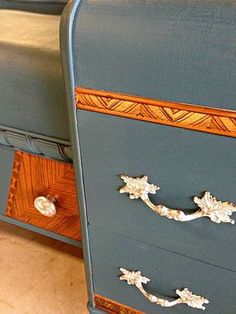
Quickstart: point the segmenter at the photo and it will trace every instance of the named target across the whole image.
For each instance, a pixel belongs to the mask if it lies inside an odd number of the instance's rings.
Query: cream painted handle
[[[176,290],[176,294],[180,297],[174,301],[169,301],[165,299],[160,298],[151,294],[147,293],[145,289],[143,288],[143,284],[146,284],[151,280],[147,278],[143,276],[142,276],[140,271],[129,271],[123,268],[120,268],[120,271],[124,274],[120,276],[120,280],[122,280],[126,281],[128,285],[133,285],[137,287],[138,289],[150,302],[155,303],[162,306],[163,307],[170,307],[174,306],[178,304],[185,304],[193,308],[205,310],[205,308],[202,304],[208,304],[209,302],[208,300],[201,296],[195,295],[185,287],[183,290]]]
[[[187,215],[181,210],[173,209],[168,208],[163,205],[157,205],[153,204],[149,198],[148,194],[156,194],[156,191],[160,189],[159,187],[153,184],[148,184],[148,176],[138,177],[130,177],[126,175],[121,175],[121,179],[127,184],[120,189],[120,193],[128,193],[130,199],[136,199],[140,198],[147,206],[159,215],[178,221],[188,221],[203,217],[208,217],[212,222],[219,223],[230,223],[234,225],[235,221],[229,217],[236,211],[236,206],[231,203],[227,202],[223,202],[219,201],[208,192],[206,192],[202,198],[194,197],[194,202],[198,205],[199,209],[195,213]]]
[[[52,217],[56,215],[56,209],[55,202],[55,198],[49,198],[42,196],[38,196],[34,201],[34,205],[35,209],[36,209],[43,215],[48,217]]]

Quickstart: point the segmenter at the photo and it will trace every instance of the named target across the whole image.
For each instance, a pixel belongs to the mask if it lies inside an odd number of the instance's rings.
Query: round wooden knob
[[[49,217],[53,217],[56,213],[56,207],[54,203],[55,201],[55,199],[51,200],[46,197],[42,196],[38,196],[34,201],[34,205],[35,209],[36,209],[43,215]]]

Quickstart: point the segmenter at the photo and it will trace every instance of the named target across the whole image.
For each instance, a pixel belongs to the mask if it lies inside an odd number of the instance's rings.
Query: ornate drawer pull
[[[221,222],[234,224],[236,222],[230,218],[233,212],[236,212],[236,206],[231,203],[227,202],[223,202],[219,201],[208,192],[206,192],[202,198],[194,197],[194,202],[198,205],[199,209],[195,213],[187,215],[181,210],[173,209],[168,208],[163,205],[157,205],[153,204],[149,198],[148,194],[156,194],[156,191],[160,189],[160,187],[153,184],[148,184],[148,176],[138,177],[130,177],[125,175],[121,175],[121,179],[127,184],[120,189],[120,193],[128,193],[130,199],[136,199],[140,198],[147,206],[159,215],[178,221],[188,221],[203,217],[208,217],[213,222],[217,223],[221,223]]]
[[[174,301],[169,301],[158,297],[151,294],[147,293],[143,287],[143,284],[146,284],[151,280],[147,278],[143,276],[142,276],[140,271],[129,271],[123,268],[120,268],[120,271],[124,274],[120,276],[120,280],[124,280],[127,281],[128,285],[135,285],[140,291],[150,302],[155,303],[162,306],[163,307],[170,307],[174,306],[178,304],[186,304],[191,307],[194,308],[205,310],[205,308],[202,304],[208,304],[209,302],[208,300],[201,296],[194,295],[193,293],[186,288],[182,290],[176,290],[176,294],[180,297]]]
[[[34,201],[34,205],[35,209],[36,209],[43,215],[48,217],[52,217],[56,215],[56,205],[55,207],[56,198],[50,197],[38,196]]]

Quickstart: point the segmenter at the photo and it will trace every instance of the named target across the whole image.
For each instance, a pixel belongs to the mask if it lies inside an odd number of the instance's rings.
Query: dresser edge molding
[[[127,314],[146,314],[143,312],[141,312],[137,310],[127,306],[114,301],[97,294],[96,294],[94,298],[94,300],[96,307],[97,308],[104,311],[109,314],[120,314],[118,313]]]
[[[70,143],[69,141],[62,140],[55,138],[45,136],[23,131],[21,130],[15,129],[0,125],[0,144],[15,149],[28,152],[34,154],[43,156],[48,157],[52,159],[65,161],[72,162],[72,153]]]
[[[236,137],[236,111],[222,109],[212,108],[196,105],[174,102],[145,98],[141,97],[91,89],[76,87],[75,90],[76,108],[79,109],[127,118],[177,127],[215,134],[232,137]]]

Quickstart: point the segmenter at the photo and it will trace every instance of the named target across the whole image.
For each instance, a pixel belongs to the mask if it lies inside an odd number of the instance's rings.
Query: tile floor
[[[0,222],[0,314],[88,314],[86,307],[87,297],[85,283],[84,267],[81,250],[60,242],[8,224]]]

